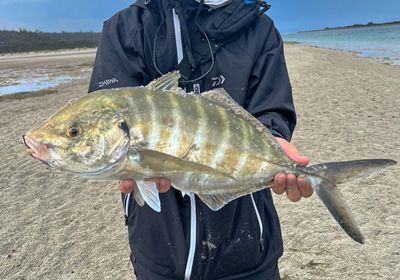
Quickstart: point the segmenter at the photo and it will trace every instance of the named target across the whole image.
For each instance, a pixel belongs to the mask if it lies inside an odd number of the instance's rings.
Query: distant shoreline
[[[88,48],[96,48],[100,41],[101,33],[97,32],[50,32],[32,31],[21,29],[19,31],[7,30],[0,30],[0,54],[15,53],[20,53],[36,51],[51,51],[63,49]]]
[[[395,21],[391,22],[379,23],[370,22],[366,24],[356,24],[344,26],[332,27],[326,27],[322,29],[307,30],[299,31],[298,33],[318,32],[323,31],[340,30],[344,29],[361,28],[366,28],[370,27],[383,26],[400,25],[400,21]]]

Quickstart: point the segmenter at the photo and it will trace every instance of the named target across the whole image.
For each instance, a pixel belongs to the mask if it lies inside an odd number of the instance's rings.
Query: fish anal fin
[[[222,193],[224,194],[204,195],[197,195],[203,203],[207,205],[208,207],[214,211],[220,210],[225,205],[239,197],[240,195],[229,193]]]
[[[238,191],[225,193],[215,194],[196,194],[211,210],[217,211],[230,202],[238,198],[260,191],[270,187],[273,185],[273,178],[262,183],[260,182],[248,182],[250,181],[237,182],[237,184],[243,186],[247,187]]]

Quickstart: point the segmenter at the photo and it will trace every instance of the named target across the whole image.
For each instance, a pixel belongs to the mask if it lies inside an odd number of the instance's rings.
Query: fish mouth
[[[34,158],[41,161],[42,162],[48,164],[50,157],[49,149],[53,147],[53,145],[49,144],[44,144],[30,136],[26,135],[23,135],[22,138],[23,138],[23,142],[28,149],[29,150],[26,150],[27,154],[28,154]]]

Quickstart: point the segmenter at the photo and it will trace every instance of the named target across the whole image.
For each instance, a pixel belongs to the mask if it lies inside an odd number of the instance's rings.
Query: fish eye
[[[72,127],[69,127],[67,131],[67,135],[70,137],[76,137],[79,133],[79,127],[75,126],[70,126]]]

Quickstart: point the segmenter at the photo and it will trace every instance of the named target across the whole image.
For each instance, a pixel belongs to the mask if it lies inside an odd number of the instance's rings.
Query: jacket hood
[[[246,4],[241,0],[232,0],[227,4],[218,8],[211,8],[205,4],[201,7],[201,11],[197,20],[201,27],[203,32],[205,32],[210,39],[214,41],[225,41],[229,39],[239,32],[248,28],[259,16],[260,7],[255,3]],[[187,9],[194,11],[198,8],[200,4],[194,0],[137,0],[133,5],[145,8],[152,8],[160,13],[167,14],[168,10],[172,9],[179,3]]]

